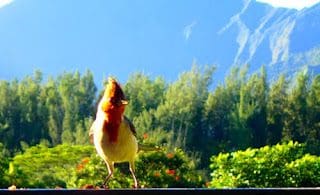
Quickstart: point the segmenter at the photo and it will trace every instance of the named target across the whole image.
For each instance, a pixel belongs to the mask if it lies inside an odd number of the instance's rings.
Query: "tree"
[[[151,135],[155,135],[154,132],[160,132],[155,122],[155,110],[158,106],[163,100],[166,88],[166,84],[162,77],[158,77],[153,80],[148,76],[141,73],[137,73],[130,76],[127,82],[124,87],[124,91],[128,100],[129,98],[129,104],[126,108],[125,115],[132,120],[137,130],[138,134],[138,138],[146,137],[146,135]],[[163,141],[159,136],[159,143]]]
[[[212,79],[212,75],[215,69],[213,66],[207,66],[202,73],[199,67],[194,65],[191,71],[181,74],[177,81],[169,86],[167,91],[166,91],[163,103],[158,106],[155,115],[157,121],[157,125],[161,128],[168,131],[172,130],[174,133],[176,142],[181,143],[180,147],[191,150],[199,150],[204,143],[198,141],[204,138],[205,134],[202,128],[203,111],[204,105],[208,95],[208,87],[210,86]]]
[[[76,71],[74,74],[70,73],[64,73],[57,79],[61,82],[58,83],[58,90],[61,97],[62,103],[63,112],[62,133],[61,138],[63,143],[78,143],[83,142],[82,138],[75,135],[78,134],[79,136],[79,133],[83,135],[87,132],[91,124],[88,123],[86,118],[90,118],[94,112],[94,105],[96,93],[96,87],[93,81],[93,76],[90,71],[86,71],[85,75],[81,77],[80,73]],[[80,138],[80,141],[77,140]]]
[[[252,112],[254,107],[250,103],[250,92],[249,92],[251,84],[247,84],[248,80],[247,79],[247,74],[249,66],[247,65],[239,69],[240,68],[235,68],[227,79],[227,84],[229,87],[230,93],[234,95],[234,108],[230,114],[230,132],[229,136],[230,142],[230,146],[232,150],[241,149],[248,147],[248,145],[252,144],[252,136],[251,132],[246,123],[248,118]],[[231,83],[234,78],[234,84]]]
[[[233,97],[228,89],[224,86],[219,85],[214,92],[209,94],[205,104],[204,119],[204,131],[206,136],[205,143],[206,143],[202,149],[204,155],[204,159],[209,160],[209,158],[212,154],[216,154],[221,151],[228,151],[230,147],[230,141],[231,123],[230,123],[232,111],[235,109],[236,102],[233,102]]]
[[[91,71],[87,70],[84,75],[80,78],[80,81],[77,94],[76,99],[79,103],[79,118],[83,119],[84,118],[90,117],[95,114],[94,109],[95,111],[96,94],[97,90],[96,84],[95,86],[93,75]]]
[[[79,111],[75,125],[76,131],[75,129],[74,136],[76,145],[77,144],[82,144],[90,142],[87,136],[87,135],[93,120],[92,117],[95,113],[95,107],[96,95],[97,89],[94,83],[93,75],[88,69],[80,79],[80,83],[78,89],[76,93],[75,99],[78,104]]]
[[[63,128],[62,132],[62,136],[61,138],[63,143],[74,143],[75,139],[73,133],[75,131],[76,127],[76,123],[73,122],[78,120],[79,106],[78,102],[76,101],[76,97],[78,89],[78,85],[80,82],[80,76],[79,72],[74,73],[76,74],[66,73],[62,74],[59,78],[60,82],[59,83],[59,92],[61,96],[62,100],[63,112],[64,114],[62,126]]]
[[[267,131],[267,143],[272,145],[280,142],[282,138],[282,133],[286,116],[285,115],[285,111],[287,110],[288,98],[287,100],[288,94],[288,83],[286,80],[284,75],[281,75],[278,80],[274,83],[272,85],[270,89],[270,92],[268,96],[267,109],[267,120],[268,124]]]
[[[163,101],[163,95],[166,89],[166,85],[164,80],[160,76],[152,80],[147,76],[141,73],[136,73],[129,77],[127,82],[124,87],[124,91],[126,96],[129,100],[129,104],[126,108],[126,115],[130,118],[134,118],[144,111],[155,110],[159,104]]]
[[[53,79],[54,78],[49,78],[45,86],[44,85],[44,89],[46,100],[45,105],[48,111],[48,118],[47,123],[49,136],[51,141],[53,145],[61,144],[62,142],[61,138],[62,130],[63,113],[62,100],[60,95],[58,91],[57,84]]]
[[[250,90],[248,91],[251,97],[250,98],[250,103],[253,107],[253,111],[247,120],[247,127],[251,129],[250,130],[252,134],[252,146],[255,147],[261,147],[265,145],[266,145],[267,135],[267,104],[268,88],[267,83],[266,72],[264,66],[262,66],[260,73],[261,74],[257,76],[253,75],[250,80],[252,79],[252,86]]]
[[[12,81],[14,82],[10,83],[6,81],[0,81],[0,132],[0,136],[1,140],[6,148],[14,149],[18,148],[18,145],[15,140],[15,137],[18,133],[18,129],[20,125],[19,122],[19,116],[20,112],[18,112],[19,107],[19,103],[17,94],[17,90],[18,86],[17,81]]]
[[[46,110],[44,104],[44,100],[41,95],[42,91],[41,83],[42,81],[42,74],[40,71],[36,71],[33,77],[28,76],[22,80],[19,84],[17,94],[18,92],[19,104],[19,110],[20,114],[19,118],[16,122],[20,123],[18,129],[19,133],[16,135],[18,140],[23,140],[32,145],[38,143],[42,139],[48,139],[48,133],[46,130]]]
[[[307,98],[307,128],[308,126],[307,140],[306,140],[309,151],[315,154],[320,154],[320,102],[320,75],[317,75],[317,76],[313,78],[308,97]]]
[[[286,116],[284,128],[283,133],[283,140],[292,140],[304,143],[306,141],[306,137],[308,133],[308,130],[306,122],[307,116],[307,97],[309,92],[308,87],[309,78],[306,71],[302,71],[297,74],[296,79],[296,84],[294,85],[288,98],[288,108],[286,111]]]

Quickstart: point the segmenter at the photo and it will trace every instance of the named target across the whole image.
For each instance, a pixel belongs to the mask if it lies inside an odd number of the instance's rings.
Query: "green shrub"
[[[4,150],[5,150],[3,145],[4,144],[0,143],[0,188],[8,187],[9,183],[7,176],[7,172],[9,167],[9,159],[10,158],[6,157]]]
[[[108,171],[105,162],[94,152],[90,157],[86,157],[82,159],[78,163],[74,165],[74,169],[72,169],[71,178],[67,184],[68,188],[79,188],[88,185],[100,187],[102,186],[104,179],[108,176]],[[108,187],[111,188],[129,187],[133,182],[131,178],[128,177],[132,176],[128,173],[126,174],[124,173],[125,169],[121,172],[118,168],[122,169],[124,164],[115,164],[115,171],[113,177],[109,180]]]
[[[144,153],[140,154],[138,159],[136,163],[137,165],[137,174],[141,184],[146,187],[195,187],[200,187],[204,185],[202,178],[199,172],[196,171],[194,162],[189,158],[186,155],[181,149],[176,149],[172,152],[168,152],[164,151]]]
[[[57,187],[70,188],[79,188],[86,185],[101,186],[108,173],[105,163],[96,153],[93,146],[81,146],[61,145],[51,148],[41,144],[26,149],[24,153],[16,155],[10,163],[7,171],[10,185],[14,184],[18,187],[37,188],[53,188]],[[140,152],[136,161],[136,176],[142,187],[199,187],[204,185],[201,177],[195,169],[195,165],[191,159],[180,149],[176,149],[172,152],[162,151],[144,153]],[[128,163],[116,164],[114,176],[108,183],[108,188],[127,188],[132,186],[133,180],[128,168]]]
[[[200,187],[204,185],[201,177],[195,169],[195,165],[186,155],[181,149],[175,149],[174,152],[158,151],[155,152],[139,153],[136,163],[136,176],[141,187]],[[83,159],[73,173],[72,182],[67,185],[70,187],[80,187],[86,185],[100,186],[108,173],[106,166],[102,160],[95,154],[87,159]],[[109,180],[108,187],[111,188],[128,188],[133,184],[133,180],[128,168],[128,163],[123,163],[119,164],[115,164],[116,169],[113,178]]]
[[[312,155],[306,154],[305,156],[290,163],[286,165],[286,170],[288,174],[288,182],[287,186],[302,187],[319,187],[320,185],[320,157]]]
[[[63,144],[49,149],[46,145],[39,144],[39,145],[28,148],[24,153],[16,155],[10,163],[8,174],[9,179],[11,184],[13,184],[19,187],[32,187],[43,188],[66,187],[69,180],[71,176],[71,171],[78,162],[83,158],[90,155],[94,150],[92,146],[74,146]]]
[[[290,187],[313,186],[319,186],[320,176],[320,162],[319,157],[312,156],[305,153],[305,145],[296,143],[291,142],[282,145],[278,144],[272,147],[266,146],[259,149],[248,149],[244,151],[238,151],[230,153],[220,154],[211,158],[211,163],[210,167],[212,171],[211,175],[212,179],[208,187],[224,188],[222,187]]]

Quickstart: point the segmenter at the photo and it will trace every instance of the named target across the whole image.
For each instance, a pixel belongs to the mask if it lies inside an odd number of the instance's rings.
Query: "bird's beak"
[[[129,102],[126,100],[121,100],[121,104],[123,105],[127,105]]]

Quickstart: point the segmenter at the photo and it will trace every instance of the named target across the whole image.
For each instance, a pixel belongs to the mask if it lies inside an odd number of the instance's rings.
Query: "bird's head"
[[[108,79],[108,83],[105,90],[102,101],[102,110],[107,113],[109,113],[114,111],[119,112],[122,114],[123,114],[125,107],[128,103],[128,102],[125,97],[124,93],[121,88],[118,82],[113,78],[109,77]]]

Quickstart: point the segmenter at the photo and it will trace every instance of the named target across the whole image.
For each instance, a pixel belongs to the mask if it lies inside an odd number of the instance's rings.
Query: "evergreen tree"
[[[74,73],[76,74],[69,73],[65,73],[61,76],[58,78],[60,82],[59,83],[59,92],[61,96],[62,100],[63,112],[64,113],[62,125],[62,133],[61,138],[63,143],[70,143],[68,144],[74,143],[74,137],[73,133],[76,129],[76,125],[74,121],[77,121],[78,117],[79,109],[79,105],[77,101],[76,100],[76,95],[78,90],[78,86],[80,82],[80,77],[79,72]]]
[[[242,149],[248,147],[248,145],[252,144],[252,133],[246,124],[248,117],[252,114],[253,110],[253,106],[250,102],[250,92],[252,85],[252,78],[248,84],[247,74],[249,66],[248,65],[238,69],[234,69],[234,72],[232,72],[228,79],[228,83],[232,82],[232,78],[234,78],[236,84],[229,84],[232,88],[232,92],[235,96],[235,107],[232,111],[230,119],[230,125],[231,123],[230,132],[230,145],[232,150],[238,149]]]
[[[260,75],[254,76],[252,77],[253,83],[252,82],[253,85],[250,91],[250,96],[251,94],[250,100],[251,98],[250,103],[254,108],[253,112],[249,117],[247,121],[247,125],[250,129],[252,133],[252,146],[255,147],[261,147],[266,145],[267,135],[267,102],[268,88],[267,83],[266,72],[264,66],[262,66],[260,73]]]
[[[278,80],[274,83],[272,85],[270,89],[270,92],[268,96],[267,109],[267,144],[273,145],[280,142],[282,138],[282,133],[284,126],[285,114],[287,109],[288,99],[288,83],[286,80],[284,75],[281,75]]]
[[[320,75],[317,75],[317,76],[313,78],[308,97],[307,98],[307,125],[308,129],[307,136],[307,141],[306,139],[308,149],[311,153],[320,154]]]
[[[53,145],[61,144],[62,142],[61,137],[62,131],[63,111],[62,104],[62,100],[60,95],[58,91],[57,85],[53,78],[49,78],[44,88],[46,99],[46,100],[45,104],[48,111],[48,118],[47,123],[49,136],[51,141]]]
[[[166,84],[162,77],[158,77],[154,80],[152,80],[147,76],[142,73],[137,73],[130,76],[126,84],[125,83],[124,89],[127,99],[129,99],[129,104],[126,108],[126,115],[130,118],[134,118],[140,115],[142,112],[151,110],[151,109],[155,110],[159,104],[163,101],[163,95],[166,89]]]
[[[93,74],[88,69],[80,79],[80,84],[79,82],[78,92],[76,97],[76,101],[79,102],[79,118],[81,119],[93,116],[96,113],[94,112],[95,108],[96,96],[97,88],[94,82]]]
[[[19,83],[18,92],[19,101],[20,105],[19,109],[20,115],[20,128],[18,128],[20,140],[23,140],[30,144],[35,144],[39,142],[42,138],[47,140],[48,136],[47,131],[44,130],[46,126],[45,121],[46,117],[43,102],[41,99],[41,90],[42,74],[40,71],[36,71],[34,77],[28,76]]]
[[[307,131],[307,106],[308,84],[309,78],[306,71],[302,71],[297,74],[296,79],[296,83],[293,87],[288,97],[288,108],[286,111],[286,116],[283,134],[283,140],[292,140],[297,141],[302,143],[306,141]]]
[[[158,106],[155,116],[158,123],[161,128],[169,131],[173,129],[177,143],[181,143],[181,147],[193,150],[198,149],[199,150],[204,143],[198,141],[204,139],[205,133],[202,128],[204,105],[208,95],[208,87],[210,86],[212,79],[212,75],[216,67],[211,66],[206,67],[203,73],[201,72],[200,68],[194,65],[191,71],[182,74],[176,82],[171,84],[165,94],[164,102]]]
[[[12,151],[18,149],[19,147],[19,143],[15,140],[18,140],[20,135],[19,136],[20,120],[20,114],[19,110],[20,108],[20,104],[17,92],[18,90],[18,82],[19,81],[15,80],[10,83],[6,81],[0,81],[0,135],[1,141],[4,145],[4,146]]]

